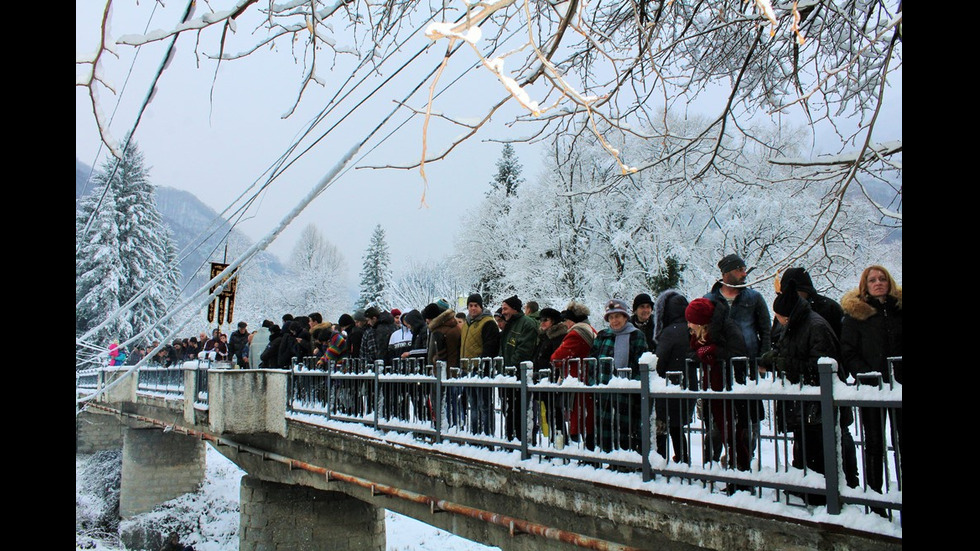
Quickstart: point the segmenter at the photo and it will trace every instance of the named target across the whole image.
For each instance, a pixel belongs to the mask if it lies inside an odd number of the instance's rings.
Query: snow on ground
[[[246,473],[208,444],[207,449],[205,481],[198,492],[186,494],[163,504],[153,511],[119,523],[121,530],[137,530],[145,526],[160,530],[166,535],[171,530],[186,532],[188,527],[198,527],[191,533],[181,535],[180,543],[193,546],[196,551],[238,551],[240,479]],[[107,522],[117,512],[110,509],[113,496],[117,499],[121,459],[118,452],[103,452],[89,455],[76,455],[76,548],[98,551],[135,551],[123,546],[117,534],[94,528],[100,521]],[[386,518],[387,551],[480,551],[498,549],[473,542],[402,515],[387,510]]]

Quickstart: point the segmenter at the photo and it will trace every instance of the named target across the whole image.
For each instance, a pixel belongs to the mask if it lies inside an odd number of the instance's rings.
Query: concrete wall
[[[287,371],[277,370],[265,370],[213,369],[209,372],[209,424],[212,431],[219,434],[225,433],[240,434],[268,432],[285,436],[286,432],[285,412],[287,385]]]
[[[206,456],[203,442],[183,434],[166,433],[156,428],[131,428],[126,430],[123,446],[122,476],[120,494],[120,516],[126,518],[152,510],[155,506],[186,493],[196,491],[204,479],[205,462]]]
[[[267,482],[250,476],[244,476],[241,483],[240,505],[241,511],[240,538],[239,551],[384,551],[386,547],[384,509],[355,499],[343,493],[313,489],[308,487]]]
[[[93,411],[86,411],[76,416],[76,422],[75,441],[76,453],[94,453],[99,451],[118,450],[123,448],[125,426],[118,421],[114,415],[97,413]]]

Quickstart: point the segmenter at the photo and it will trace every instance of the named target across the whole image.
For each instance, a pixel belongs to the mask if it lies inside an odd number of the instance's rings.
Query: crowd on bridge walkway
[[[432,365],[443,360],[451,370],[467,358],[502,357],[504,366],[516,366],[529,360],[537,370],[560,369],[553,381],[573,377],[591,385],[607,383],[615,375],[639,379],[639,358],[647,351],[657,354],[656,373],[661,377],[675,377],[690,390],[730,390],[725,370],[733,358],[749,358],[746,367],[733,370],[736,384],[770,373],[796,384],[819,386],[818,358],[838,359],[840,378],[877,374],[886,381],[902,382],[901,360],[889,368],[887,358],[902,357],[902,289],[885,267],[873,264],[862,271],[858,286],[836,301],[818,293],[806,268],[792,267],[781,273],[771,310],[760,292],[745,285],[748,269],[740,256],[731,253],[718,262],[720,277],[705,296],[689,299],[676,290],[661,291],[656,299],[642,292],[630,303],[615,297],[606,302],[601,316],[607,327],[595,329],[587,306],[573,299],[561,311],[510,295],[491,313],[479,292],[468,295],[465,312],[455,312],[443,298],[417,308],[384,310],[374,307],[340,315],[336,322],[325,321],[320,314],[282,315],[280,325],[267,319],[254,332],[242,321],[230,337],[216,329],[211,334],[177,340],[160,351],[154,362],[168,367],[197,358],[226,361],[241,367],[290,368],[294,358],[314,357],[320,367],[357,358],[365,365],[414,358]],[[705,426],[704,458],[749,471],[765,411],[760,400],[655,400],[657,450],[664,457],[670,444],[675,462],[690,462],[688,431],[696,412]],[[569,403],[535,415],[535,433],[564,416],[563,436],[592,448],[639,450],[640,401],[613,394],[591,395],[582,392]],[[777,431],[793,435],[793,465],[824,473],[819,403],[789,400],[774,412]],[[864,472],[869,488],[881,492],[885,451],[884,418],[890,416],[897,448],[901,444],[902,409],[860,408],[865,445]],[[845,479],[851,488],[859,484],[851,408],[842,408],[838,413]],[[493,389],[465,388],[447,404],[464,402],[478,414],[475,431],[491,433]],[[514,439],[521,416],[516,389],[499,389],[505,438]],[[611,357],[613,369],[586,369],[587,363],[568,360]],[[596,432],[593,427],[610,424],[616,429]],[[132,364],[139,359],[139,348],[127,360]],[[446,411],[451,424],[457,414]]]

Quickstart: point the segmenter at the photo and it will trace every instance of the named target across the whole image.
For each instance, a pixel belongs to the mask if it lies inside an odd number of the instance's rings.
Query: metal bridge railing
[[[138,371],[137,392],[150,392],[165,395],[169,397],[182,397],[185,390],[184,370],[179,367],[149,367],[143,366]]]
[[[638,369],[612,369],[612,358],[573,360],[554,364],[548,369],[533,370],[531,362],[505,367],[501,358],[466,359],[457,367],[398,359],[388,366],[347,359],[317,368],[315,357],[295,359],[287,377],[287,411],[417,435],[421,439],[519,451],[523,459],[594,466],[611,470],[641,473],[643,480],[675,480],[729,493],[745,489],[762,499],[785,501],[791,505],[826,504],[829,513],[838,514],[843,503],[860,504],[884,515],[902,509],[902,463],[901,459],[902,387],[893,381],[894,364],[902,358],[890,358],[886,373],[864,373],[854,385],[839,380],[835,361],[825,357],[819,361],[820,386],[797,385],[771,374],[760,376],[754,363],[740,357],[722,366],[721,386],[706,384],[712,374],[699,364],[685,372],[670,372],[660,378],[650,364],[641,363]],[[142,367],[138,375],[138,391],[183,396],[184,368]],[[207,404],[207,366],[199,365],[193,378],[195,404]],[[103,381],[102,369],[76,373],[76,388],[96,391]]]
[[[636,370],[612,368],[612,358],[573,360],[535,371],[528,361],[518,367],[504,366],[500,357],[463,360],[458,368],[397,359],[389,366],[350,360],[316,369],[312,357],[293,363],[287,410],[323,416],[327,419],[354,422],[385,430],[407,432],[432,442],[453,442],[521,452],[522,458],[587,464],[619,471],[642,473],[644,481],[665,477],[730,493],[741,489],[798,505],[826,503],[829,512],[836,514],[844,502],[864,505],[879,511],[901,508],[901,458],[900,454],[901,396],[876,373],[853,386],[836,379],[836,361],[821,359],[821,387],[807,386],[757,374],[755,364],[742,357],[723,365],[722,389],[694,385],[679,371],[662,378],[645,363]],[[885,481],[884,494],[869,490],[867,476],[853,489],[841,475],[847,456],[839,436],[844,431],[859,430],[855,445],[858,475],[876,470],[871,464],[881,462]],[[869,453],[861,421],[866,412],[884,410],[886,454]],[[844,409],[859,412],[852,426],[838,429]],[[695,382],[707,377],[706,367],[697,364]],[[746,370],[746,377],[736,376],[736,369]]]

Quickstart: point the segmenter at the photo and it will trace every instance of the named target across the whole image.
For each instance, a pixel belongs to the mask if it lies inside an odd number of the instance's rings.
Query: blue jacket
[[[771,336],[772,320],[764,297],[756,290],[749,288],[743,288],[730,305],[729,316],[741,330],[750,358],[754,359],[759,357],[771,348]],[[716,301],[727,303],[727,301],[720,291],[722,284],[719,280],[704,297]]]

